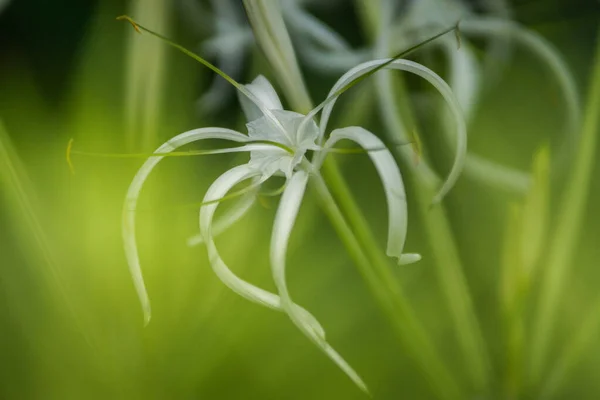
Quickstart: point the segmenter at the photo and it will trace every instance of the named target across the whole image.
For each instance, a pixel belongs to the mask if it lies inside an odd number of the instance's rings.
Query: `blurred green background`
[[[71,137],[78,150],[100,152],[152,151],[159,143],[183,131],[202,126],[225,126],[243,130],[243,117],[234,97],[217,113],[200,116],[195,102],[213,77],[202,66],[150,38],[152,49],[131,58],[132,27],[114,20],[117,15],[134,12],[128,1],[12,0],[0,13],[0,113],[2,137],[0,203],[0,399],[333,399],[367,398],[297,330],[284,314],[256,306],[228,290],[212,273],[203,247],[187,248],[186,239],[197,232],[197,209],[189,204],[200,202],[209,183],[243,156],[166,159],[151,177],[140,201],[138,241],[144,272],[154,310],[152,323],[145,327],[122,249],[120,219],[126,188],[143,159],[116,159],[73,156],[75,174],[70,173],[64,154]],[[434,392],[407,355],[311,192],[307,194],[288,255],[290,288],[297,302],[315,314],[328,332],[328,339],[368,383],[376,399],[435,398]],[[469,148],[494,160],[529,170],[536,148],[560,138],[564,104],[539,61],[517,47],[500,81],[484,94],[471,130]],[[469,288],[493,362],[493,382],[489,392],[467,398],[503,399],[505,349],[499,295],[503,245],[510,205],[517,199],[463,178],[445,202]],[[575,77],[584,100],[589,86],[599,14],[597,1],[517,0],[510,3],[516,20],[543,35],[559,49]],[[555,361],[599,302],[600,216],[600,166],[596,165],[574,258],[570,261],[548,363]],[[419,264],[391,268],[447,365],[460,383],[464,381],[461,354],[417,212],[410,213],[408,249],[424,255]],[[271,198],[216,241],[227,263],[244,278],[273,291],[268,258],[270,232],[277,201]],[[387,224],[380,185],[366,155],[336,155],[383,248]],[[595,333],[554,398],[591,399],[600,398],[600,336]],[[196,50],[203,37],[183,17],[181,3],[163,4],[163,33]],[[355,7],[351,1],[339,1],[333,8],[316,10],[318,16],[347,35],[351,43],[363,43]],[[134,74],[157,62],[159,56],[157,91],[144,94],[146,110],[132,116],[128,95]],[[305,71],[313,97],[320,100],[338,77]],[[257,49],[249,59],[242,81],[246,83],[269,68]],[[377,132],[379,114],[368,107],[360,120]],[[363,94],[358,88],[340,107],[351,107]],[[334,123],[348,125],[349,116],[338,111]],[[557,207],[560,192],[550,198],[551,207]],[[133,15],[153,28],[152,21]],[[538,398],[536,391],[521,398]]]

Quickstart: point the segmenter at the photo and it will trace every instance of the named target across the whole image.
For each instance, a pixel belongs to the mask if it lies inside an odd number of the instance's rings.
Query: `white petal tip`
[[[204,239],[201,235],[198,235],[188,238],[186,242],[188,247],[194,247],[204,243]]]
[[[401,255],[398,261],[398,265],[406,265],[418,262],[422,259],[421,255],[417,253],[406,253]]]
[[[147,327],[150,322],[151,318],[151,314],[149,311],[144,313],[144,328]]]
[[[366,384],[361,380],[362,381],[359,381],[355,382],[360,389],[370,398],[372,398],[373,397],[368,388]]]

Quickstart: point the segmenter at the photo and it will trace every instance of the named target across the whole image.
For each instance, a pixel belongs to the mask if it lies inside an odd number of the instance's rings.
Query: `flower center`
[[[249,136],[255,140],[273,142],[281,144],[282,148],[274,146],[270,149],[251,151],[251,164],[266,174],[284,173],[289,178],[294,170],[301,162],[307,150],[313,150],[319,148],[315,143],[318,136],[318,128],[315,122],[311,121],[299,130],[301,123],[305,116],[295,112],[283,110],[271,110],[281,125],[278,126],[264,116],[248,123],[247,127]],[[284,149],[291,149],[292,153]]]

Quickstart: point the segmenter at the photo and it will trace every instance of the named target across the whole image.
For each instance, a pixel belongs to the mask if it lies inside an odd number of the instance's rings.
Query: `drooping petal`
[[[214,223],[212,228],[213,236],[217,236],[227,230],[245,216],[256,202],[257,195],[255,192],[251,192],[244,195],[223,215]],[[193,247],[204,243],[203,235],[199,234],[189,238],[187,242],[188,246]]]
[[[407,226],[407,204],[405,191],[399,167],[391,153],[380,139],[372,133],[360,127],[348,127],[334,130],[325,145],[325,149],[333,147],[338,141],[346,139],[354,142],[366,149],[379,149],[375,151],[370,151],[368,154],[374,164],[382,182],[388,206],[388,230],[387,255],[391,257],[396,257],[400,264],[418,261],[421,256],[413,254],[402,254],[406,238]]]
[[[467,134],[465,118],[457,99],[448,85],[445,81],[430,69],[422,65],[409,60],[397,59],[386,65],[384,69],[392,69],[401,70],[413,73],[421,77],[431,83],[441,94],[448,105],[456,123],[456,153],[454,162],[451,170],[438,193],[433,199],[433,203],[439,202],[455,184],[463,168],[466,156],[467,144]],[[361,64],[349,71],[341,77],[331,89],[330,94],[331,100],[326,103],[323,110],[320,127],[320,136],[323,137],[334,105],[337,99],[335,95],[339,90],[357,78],[367,74],[372,70],[383,64],[389,62],[389,59],[375,60]]]
[[[135,220],[137,201],[144,183],[153,169],[165,156],[151,156],[143,165],[139,170],[129,186],[124,205],[123,213],[122,232],[126,257],[136,290],[142,306],[146,323],[150,320],[151,314],[151,309],[141,270],[138,252],[135,237]],[[169,153],[182,146],[196,141],[208,139],[217,139],[228,140],[238,142],[247,142],[251,140],[248,136],[238,132],[227,129],[217,128],[202,128],[183,133],[171,139],[159,147],[155,153]]]
[[[507,35],[524,45],[530,52],[544,61],[554,75],[558,85],[564,96],[567,118],[565,131],[567,135],[563,153],[559,155],[559,162],[564,162],[577,142],[578,129],[581,118],[581,112],[580,99],[575,80],[566,63],[552,44],[536,32],[523,28],[519,24],[509,21],[491,18],[482,19],[480,18],[461,21],[461,29],[465,34],[483,36]]]
[[[299,314],[295,305],[292,300],[287,287],[285,273],[287,247],[290,235],[293,227],[303,198],[309,175],[304,171],[297,171],[290,180],[284,192],[277,212],[273,229],[271,243],[271,263],[274,280],[281,298],[282,306],[296,326],[311,340],[335,363],[364,391],[368,392],[366,385],[348,363],[308,324],[303,315]]]
[[[283,108],[280,100],[275,90],[271,84],[263,75],[259,75],[249,84],[244,86],[253,94],[256,99],[261,102],[266,109],[271,110],[282,110]],[[263,116],[263,113],[256,103],[243,94],[238,91],[238,97],[246,118],[248,122],[252,122]]]
[[[201,207],[199,221],[201,234],[205,241],[211,266],[214,272],[225,285],[241,296],[251,301],[276,310],[283,310],[279,296],[269,292],[241,279],[230,270],[220,256],[215,244],[212,229],[213,218],[219,203],[211,203]],[[247,164],[232,168],[220,176],[209,188],[204,198],[205,202],[223,197],[233,187],[244,180],[259,176],[261,180],[266,180],[269,176],[264,176],[262,172]],[[310,327],[318,337],[324,338],[325,332],[316,319],[307,311],[296,305],[291,305],[295,312],[301,316],[302,321]]]

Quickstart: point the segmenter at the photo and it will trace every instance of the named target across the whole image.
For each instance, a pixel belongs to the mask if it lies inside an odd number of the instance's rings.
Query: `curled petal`
[[[165,156],[151,156],[143,165],[139,170],[129,186],[123,210],[122,232],[126,257],[136,290],[142,306],[144,314],[145,322],[148,323],[151,316],[151,309],[141,270],[138,252],[135,237],[135,219],[137,203],[142,187],[152,170]],[[251,140],[248,136],[238,132],[227,129],[217,128],[205,128],[189,131],[181,134],[171,139],[159,147],[155,153],[167,153],[172,152],[178,148],[185,145],[196,141],[208,139],[220,139],[238,142],[247,142]],[[234,150],[236,151],[248,151],[243,146]]]
[[[227,230],[245,216],[256,202],[257,195],[254,191],[246,194],[240,199],[222,216],[212,226],[213,236],[217,236]],[[199,234],[189,238],[187,242],[188,246],[193,247],[204,243],[203,235]]]
[[[320,336],[307,323],[303,315],[299,314],[296,307],[291,298],[287,287],[285,273],[287,247],[290,235],[296,219],[299,208],[303,198],[309,175],[304,171],[297,171],[289,181],[282,197],[276,216],[271,239],[271,263],[274,280],[280,295],[282,306],[296,326],[310,339],[364,391],[368,392],[366,385],[358,375],[342,357]]]
[[[241,296],[251,301],[276,310],[282,310],[283,306],[280,297],[245,281],[236,276],[227,266],[221,258],[214,242],[212,230],[212,221],[219,203],[211,203],[201,207],[199,220],[201,234],[205,241],[211,266],[214,272],[225,285]],[[260,174],[262,180],[266,180],[270,176],[263,176],[262,172],[246,164],[231,169],[222,174],[211,186],[206,193],[203,203],[225,196],[230,189],[244,180],[256,177]],[[319,337],[324,339],[325,334],[323,329],[315,318],[307,311],[294,304],[291,306],[305,324]]]
[[[396,162],[391,153],[379,138],[372,133],[360,127],[349,127],[341,129],[334,130],[325,145],[325,149],[333,147],[339,141],[345,139],[353,141],[365,149],[374,148],[383,149],[368,153],[376,168],[383,184],[388,206],[388,232],[387,255],[398,259],[401,264],[418,261],[421,257],[417,255],[402,254],[406,238],[407,226],[407,204],[405,191],[400,171]]]
[[[568,134],[564,148],[565,152],[558,157],[561,163],[568,155],[577,141],[578,128],[581,120],[581,109],[579,96],[575,80],[568,67],[556,49],[545,39],[540,35],[513,22],[499,19],[487,18],[489,19],[468,19],[461,22],[461,30],[467,34],[483,36],[508,35],[526,47],[532,53],[545,62],[553,74],[564,96],[567,109],[566,133]]]
[[[465,114],[466,119],[470,120],[474,112],[480,90],[480,67],[474,53],[468,43],[463,43],[460,49],[456,49],[455,43],[451,40],[447,40],[443,42],[450,62],[450,75],[449,82]],[[528,190],[530,178],[527,173],[491,161],[471,153],[466,156],[464,174],[479,181],[505,191],[521,195]]]
[[[401,70],[413,73],[421,77],[431,83],[440,93],[448,105],[455,120],[456,128],[456,156],[451,170],[446,180],[437,194],[433,199],[433,203],[438,203],[448,192],[456,182],[463,168],[466,156],[467,146],[467,137],[466,122],[459,103],[449,86],[444,80],[431,70],[420,64],[408,60],[400,59],[393,61],[383,68]],[[339,79],[330,91],[331,100],[324,106],[320,126],[320,135],[323,137],[334,105],[337,99],[335,95],[339,90],[357,78],[368,73],[372,70],[383,64],[387,63],[391,59],[385,59],[371,61],[361,64],[350,70]]]

